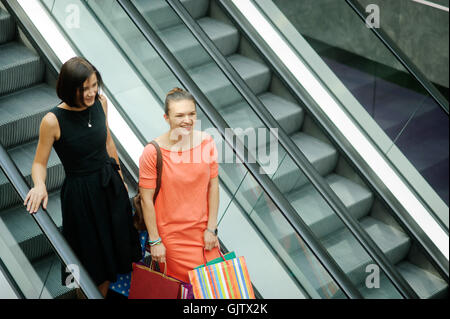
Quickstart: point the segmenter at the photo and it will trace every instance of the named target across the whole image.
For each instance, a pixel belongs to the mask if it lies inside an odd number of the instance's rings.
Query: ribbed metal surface
[[[1,44],[5,43],[14,39],[16,34],[16,26],[14,21],[12,17],[5,11],[1,9],[0,10],[0,44]]]
[[[39,132],[40,123],[42,119],[46,112],[42,112],[30,116],[26,116],[16,121],[12,121],[1,126],[0,127],[0,143],[5,147],[9,147],[30,141],[31,140],[37,136],[35,134]]]
[[[20,61],[20,63],[9,65],[5,68],[0,65],[0,94],[6,94],[42,81],[43,79],[45,67],[44,64],[39,57],[35,57],[24,61]]]

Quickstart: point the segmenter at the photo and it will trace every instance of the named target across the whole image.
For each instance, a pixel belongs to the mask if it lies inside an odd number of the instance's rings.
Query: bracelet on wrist
[[[162,243],[162,241],[158,241],[149,245],[151,246],[149,247],[152,247]]]
[[[208,228],[206,228],[206,232],[207,231],[211,233],[216,236],[217,236],[218,232],[218,228],[217,227],[213,230],[212,230]]]
[[[161,243],[162,241],[160,237],[154,241],[149,240],[148,242],[150,246],[153,246]]]

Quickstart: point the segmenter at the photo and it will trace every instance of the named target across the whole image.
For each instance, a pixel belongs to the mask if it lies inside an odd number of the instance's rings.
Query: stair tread
[[[289,135],[289,131],[296,131],[300,129],[303,119],[304,111],[300,106],[285,100],[271,93],[267,92],[257,96],[272,115],[286,131]],[[225,107],[222,112],[223,116],[227,123],[233,127],[238,127],[242,128],[255,127],[253,128],[265,127],[248,104],[247,102],[244,101]],[[285,122],[288,120],[295,123],[293,128],[289,128],[286,130],[286,126],[290,124]]]
[[[343,227],[343,223],[311,184],[309,184],[288,193],[286,197],[293,207],[299,214],[302,219],[311,229],[316,236],[322,238]],[[368,200],[371,196],[369,191],[350,181],[340,176],[332,176],[325,179],[330,183],[332,188],[341,188],[353,194],[352,201],[346,201],[346,206],[354,218],[358,219],[367,214],[367,209],[350,209],[352,207],[357,207],[357,203],[362,203]],[[290,239],[294,241],[294,245],[288,247],[295,247],[295,238],[290,237],[294,235],[293,231],[279,215],[277,211],[270,211],[266,206],[262,206],[255,209],[262,219],[271,229],[274,234],[277,238],[286,240]],[[361,206],[363,208],[369,205]]]
[[[33,263],[34,268],[41,279],[44,285],[45,290],[40,298],[45,299],[59,298],[66,294],[70,293],[73,290],[61,284],[61,262],[58,257],[54,254],[53,254]]]
[[[29,88],[25,89],[0,97],[0,126],[14,121],[47,111],[56,106],[59,100],[56,95],[55,89],[46,84],[40,84]]]
[[[374,263],[369,256],[347,229],[343,229],[325,238],[322,243],[332,257],[353,282],[359,286],[363,284],[362,282],[367,275],[364,266]],[[304,250],[301,248],[291,253],[291,256],[296,263],[304,272],[305,276],[311,278],[313,286],[317,289],[331,283],[332,279],[322,272],[318,270],[318,263],[312,255],[308,252],[306,257]],[[394,250],[398,247],[409,243],[409,238],[401,232],[397,231],[396,236],[390,236],[391,242],[384,245],[385,249]],[[392,231],[391,227],[381,222],[370,217],[365,217],[366,225],[363,229],[370,228],[370,225],[377,225],[388,233]],[[381,236],[377,240],[386,241]],[[383,252],[388,254],[388,251]],[[316,279],[321,277],[321,280]]]
[[[36,140],[28,143],[11,148],[8,152],[14,162],[23,176],[31,176],[31,170],[38,141]],[[48,168],[53,166],[62,165],[56,153],[52,147],[50,156],[48,162],[47,166]],[[0,185],[5,184],[9,182],[3,174],[0,174]]]
[[[448,285],[445,281],[431,273],[407,261],[403,261],[395,266],[401,274],[411,286],[418,294],[420,298],[430,298],[447,289]]]
[[[5,43],[14,39],[16,34],[16,29],[15,22],[12,16],[6,11],[1,8],[0,9],[0,30],[2,30],[2,32],[0,32],[0,44]]]
[[[421,299],[426,299],[433,298],[441,294],[448,289],[448,285],[444,280],[417,266],[407,261],[402,261],[396,265],[397,270],[406,280]],[[364,297],[368,299],[400,299],[402,298],[399,292],[398,292],[384,273],[380,271],[379,288],[369,288],[364,284],[360,284],[360,290]]]
[[[215,63],[208,63],[193,68],[188,71],[192,79],[207,96],[216,108],[220,108],[231,104],[242,99],[240,95],[228,80]],[[241,55],[236,54],[227,58],[253,90],[257,94],[264,92],[269,85],[271,77],[270,71],[267,66],[247,58]],[[163,91],[168,91],[179,84],[174,76],[171,74],[159,80],[159,82]],[[215,94],[210,94],[214,92]]]
[[[294,142],[307,158],[311,163],[315,162],[325,157],[330,157],[337,156],[337,152],[335,148],[331,145],[324,142],[310,135],[306,134],[302,132],[299,132],[292,135],[291,136],[292,141]]]
[[[31,50],[25,46],[17,42],[10,42],[0,46],[0,71],[8,69],[27,62],[35,61],[39,61],[40,57],[35,53]]]
[[[345,272],[347,273],[357,268],[370,262],[374,263],[374,262],[347,228],[342,229],[342,230],[330,235],[321,242]],[[366,217],[359,222],[363,228],[377,244],[385,254],[394,249],[402,245],[408,245],[410,241],[409,237],[407,235],[380,221],[371,217]],[[397,256],[395,257],[400,260],[396,260],[394,262],[401,260],[405,256]]]
[[[212,59],[201,46],[189,30],[183,25],[178,24],[160,31],[159,35],[169,49],[181,62],[184,66],[193,67],[204,64]],[[205,17],[198,20],[198,22],[215,44],[223,50],[222,52],[227,55],[236,51],[239,41],[239,36],[237,30],[228,25],[217,20]],[[149,44],[142,39],[142,35],[135,33],[126,39],[132,50],[144,63],[149,64],[149,68],[155,68],[155,60],[159,61],[161,57],[153,50],[149,50]]]
[[[25,241],[36,237],[42,235],[42,231],[35,222],[30,214],[23,205],[19,205],[0,212],[0,217],[19,244]],[[60,197],[60,192],[49,194],[49,198],[47,207],[47,211],[57,227],[62,226],[62,221]]]
[[[164,0],[154,0],[150,1],[146,0],[142,1],[139,0],[134,3],[139,12],[144,16],[146,20],[151,22],[151,24],[155,29],[157,31],[182,23],[180,19]],[[208,0],[180,0],[188,10],[195,20],[206,15],[208,8]],[[123,33],[124,38],[128,38],[127,34],[127,30],[129,30],[131,24],[128,17],[122,10],[113,10],[112,15],[114,15],[115,20],[113,23],[120,32],[126,31]],[[106,9],[109,4],[110,0],[106,0]],[[133,27],[132,35],[136,33],[135,28]]]
[[[325,219],[338,218],[334,212],[322,197],[312,184],[307,184],[301,188],[290,193],[286,196],[293,206],[298,212],[301,212],[301,216],[304,220],[306,224],[311,225],[320,222]],[[338,193],[338,197],[342,199],[341,194],[350,194],[351,196],[347,197],[343,203],[348,208],[355,205],[359,202],[366,200],[372,196],[371,192],[343,177],[338,175],[333,174],[326,177],[326,181],[329,183],[330,187]],[[354,217],[357,218],[361,217],[368,213],[367,211],[360,212],[352,211]]]

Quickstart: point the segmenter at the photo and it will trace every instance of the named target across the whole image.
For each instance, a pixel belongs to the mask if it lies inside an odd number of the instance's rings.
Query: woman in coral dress
[[[171,128],[168,132],[155,139],[161,150],[163,162],[160,191],[153,205],[153,197],[156,186],[156,163],[157,155],[155,147],[151,144],[146,146],[140,159],[140,167],[139,182],[145,223],[148,231],[152,258],[160,263],[162,271],[167,267],[167,274],[185,282],[189,282],[188,272],[204,262],[203,250],[207,260],[219,257],[217,233],[217,218],[219,199],[217,152],[213,138],[206,133],[193,130],[196,119],[196,103],[191,94],[177,87],[169,92],[166,98],[164,118]]]

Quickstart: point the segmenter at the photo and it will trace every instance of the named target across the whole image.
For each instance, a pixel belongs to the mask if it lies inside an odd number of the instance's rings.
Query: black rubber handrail
[[[261,55],[266,63],[272,67],[272,71],[279,77],[296,99],[296,100],[305,105],[306,109],[317,122],[327,136],[334,142],[337,147],[361,176],[375,192],[380,195],[380,199],[392,210],[394,219],[402,225],[409,236],[413,238],[418,245],[421,251],[428,257],[430,261],[444,279],[448,281],[449,277],[448,263],[440,252],[436,253],[433,244],[429,238],[424,238],[419,235],[423,232],[414,223],[410,223],[403,215],[399,209],[394,203],[396,199],[386,195],[376,183],[372,181],[372,176],[358,163],[363,160],[360,156],[346,150],[349,145],[334,136],[339,132],[329,129],[322,113],[316,110],[313,106],[314,101],[305,96],[305,91],[299,86],[297,81],[294,77],[290,75],[289,71],[281,61],[271,51],[267,44],[261,39],[250,31],[251,26],[244,23],[241,19],[240,15],[235,12],[226,1],[220,0],[216,0],[229,18],[234,22],[241,32]]]
[[[117,0],[132,21],[181,83],[195,98],[199,106],[205,115],[221,135],[224,140],[231,148],[263,190],[299,236],[303,239],[306,244],[330,275],[336,282],[346,296],[350,298],[355,298],[362,299],[363,297],[346,275],[299,216],[291,205],[269,177],[264,174],[260,174],[260,166],[252,159],[245,160],[245,154],[252,156],[246,151],[246,147],[237,138],[235,142],[237,146],[234,145],[233,136],[225,133],[225,129],[229,128],[227,124],[182,66],[170,51],[134,5],[130,0]]]
[[[420,84],[440,107],[445,111],[448,116],[449,112],[449,104],[445,97],[438,90],[427,78],[419,69],[395,43],[386,32],[385,32],[380,28],[370,28],[372,31],[391,53]],[[364,13],[365,11],[362,7],[357,1],[353,0],[345,0],[346,2],[357,15],[365,22],[367,18]]]
[[[92,299],[103,299],[97,287],[92,280],[90,276],[84,268],[60,232],[58,228],[48,214],[46,210],[39,208],[39,210],[31,216],[39,227],[44,235],[46,237],[56,253],[65,265],[77,265],[79,272],[79,278],[75,278],[81,289],[87,298]],[[4,145],[0,145],[0,166],[5,175],[20,197],[23,202],[30,189],[25,179],[3,146]]]
[[[268,111],[258,97],[254,94],[250,88],[231,64],[221,53],[214,43],[182,4],[179,0],[166,0],[197,40],[208,53],[249,105],[253,111],[260,119],[266,127],[274,128],[278,128],[278,141],[299,170],[304,174],[315,188],[357,240],[368,254],[380,267],[398,290],[403,297],[413,299],[420,298],[417,294],[384,254],[378,246],[351,214],[339,198],[324,179],[317,171],[277,121]]]

